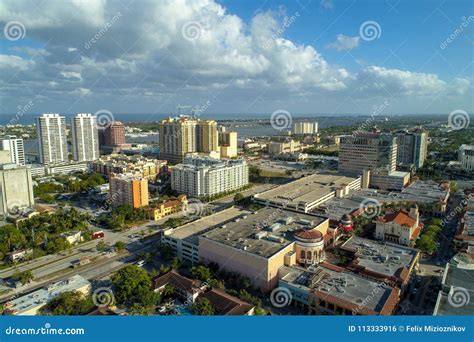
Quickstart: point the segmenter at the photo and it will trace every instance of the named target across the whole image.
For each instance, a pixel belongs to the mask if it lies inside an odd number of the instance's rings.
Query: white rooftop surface
[[[351,303],[357,306],[380,312],[393,290],[389,285],[379,282],[347,272],[339,272],[323,267],[318,266],[305,270],[294,268],[285,267],[285,271],[290,272],[280,279],[295,286],[306,290],[313,289],[320,291],[323,295],[330,295]]]
[[[365,267],[368,270],[387,276],[399,275],[399,271],[403,268],[409,268],[417,254],[417,250],[413,248],[403,246],[394,244],[375,241],[358,237],[352,237],[341,246],[345,249],[356,251],[356,256],[358,260],[358,265]]]
[[[76,275],[68,279],[52,284],[45,288],[40,289],[6,303],[5,305],[9,310],[13,311],[15,315],[21,315],[37,307],[38,309],[63,292],[76,291],[86,286],[90,286],[90,282],[86,279],[79,275]]]
[[[216,225],[220,225],[226,221],[231,220],[240,215],[246,214],[250,214],[251,212],[235,207],[232,207],[208,216],[205,216],[199,219],[179,227],[173,229],[169,234],[165,233],[167,235],[173,238],[178,239],[185,239],[189,242],[197,244],[198,242],[198,235],[207,231],[214,228]]]
[[[350,183],[356,180],[358,178],[339,175],[323,174],[313,174],[283,185],[278,187],[256,195],[254,197],[259,199],[277,202],[284,202],[287,204],[295,203],[295,204],[303,202],[310,203],[318,200],[324,196],[335,191],[336,188]]]

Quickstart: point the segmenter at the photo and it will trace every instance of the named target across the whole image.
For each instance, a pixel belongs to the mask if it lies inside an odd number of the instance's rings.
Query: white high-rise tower
[[[99,159],[99,150],[98,133],[97,118],[91,114],[77,114],[72,120],[72,139],[73,157],[75,161],[93,161]]]
[[[25,165],[25,159],[24,146],[23,139],[15,136],[6,136],[0,139],[0,149],[2,150],[9,151],[10,153],[11,162],[18,165]]]
[[[53,164],[64,163],[68,161],[67,139],[65,117],[61,116],[58,114],[42,114],[42,116],[36,118],[37,138],[38,138],[40,162],[43,164]]]

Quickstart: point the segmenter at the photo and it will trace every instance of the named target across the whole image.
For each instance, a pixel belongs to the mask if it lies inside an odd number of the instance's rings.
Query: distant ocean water
[[[360,121],[367,116],[344,114],[335,115],[321,114],[291,114],[291,115],[293,119],[310,118],[320,122],[320,125],[325,125],[329,126],[334,125],[340,125],[346,123],[348,118],[349,118],[351,122]],[[134,114],[114,113],[114,118],[119,121],[128,122],[150,122],[157,121],[172,116],[176,116],[176,114],[145,114],[147,113]],[[243,114],[239,113],[233,114],[209,114],[205,113],[200,118],[222,120],[254,120],[256,119],[269,120],[271,113],[251,114]],[[19,124],[32,124],[35,122],[35,118],[41,114],[27,114],[19,115],[15,113],[11,114],[4,114],[6,113],[0,115],[0,125],[5,125],[10,123],[12,119]],[[68,119],[72,118],[76,114],[74,113],[66,114],[60,113]]]

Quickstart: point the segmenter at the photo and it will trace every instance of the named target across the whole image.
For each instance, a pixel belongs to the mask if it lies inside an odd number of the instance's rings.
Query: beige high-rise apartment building
[[[362,174],[363,170],[367,170],[390,173],[396,171],[397,149],[396,137],[390,134],[384,133],[374,133],[364,132],[356,135],[347,135],[341,136],[339,154],[339,171],[354,174]]]
[[[218,148],[218,140],[217,125],[216,121],[212,120],[197,120],[196,131],[196,146],[198,152],[203,152],[207,153],[220,150]]]
[[[248,167],[245,159],[233,159],[221,160],[210,158],[187,156],[182,164],[174,166],[171,171],[171,187],[179,193],[184,193],[190,196],[211,196],[239,189],[249,184]]]
[[[160,157],[173,163],[178,163],[182,162],[186,154],[196,152],[204,152],[206,153],[218,151],[218,142],[217,123],[213,120],[198,120],[185,116],[181,116],[176,118],[170,118],[162,120],[159,125],[160,145]]]
[[[148,180],[140,175],[132,174],[112,174],[110,181],[110,199],[113,207],[125,204],[129,204],[134,208],[141,208],[149,205]]]
[[[317,134],[318,132],[318,122],[296,122],[294,125],[293,133],[296,134]]]

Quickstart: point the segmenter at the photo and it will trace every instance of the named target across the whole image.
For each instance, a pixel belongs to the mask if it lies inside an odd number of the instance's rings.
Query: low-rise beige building
[[[282,142],[273,142],[269,143],[268,148],[269,155],[270,154],[275,154],[288,153],[299,152],[303,149],[299,141],[297,141],[290,139],[290,140]]]
[[[187,199],[186,195],[181,195],[176,198],[170,199],[156,204],[152,207],[146,209],[146,214],[148,218],[155,221],[167,216],[181,212],[186,209],[187,203]]]
[[[313,174],[258,194],[253,195],[253,201],[261,204],[301,211],[307,213],[315,209],[320,205],[335,197],[341,198],[349,194],[350,190],[356,190],[361,189],[362,177],[350,177],[342,175],[332,174]]]
[[[321,262],[324,258],[323,248],[331,239],[329,232],[329,220],[325,217],[268,207],[248,214],[246,213],[199,236],[199,258],[204,264],[215,263],[228,272],[235,272],[249,278],[253,285],[264,291],[270,290],[278,284],[278,270],[281,266],[298,264],[304,267]]]

